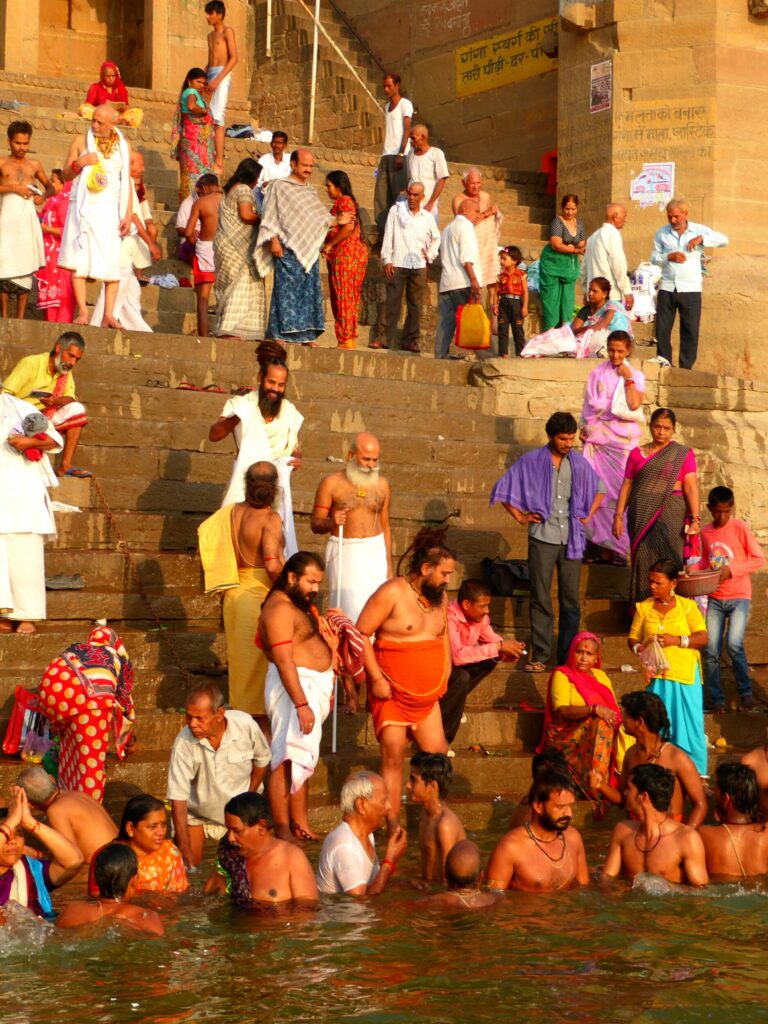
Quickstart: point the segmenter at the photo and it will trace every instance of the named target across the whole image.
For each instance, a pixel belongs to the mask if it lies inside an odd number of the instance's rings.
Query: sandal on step
[[[534,674],[538,674],[546,672],[546,667],[543,663],[539,662],[529,662],[523,667],[523,671]]]
[[[320,842],[319,838],[312,835],[300,826],[294,819],[290,819],[289,825],[291,833],[293,834],[296,839],[305,842]]]

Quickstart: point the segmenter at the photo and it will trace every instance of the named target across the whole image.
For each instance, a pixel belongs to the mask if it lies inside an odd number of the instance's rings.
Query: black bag
[[[517,559],[483,558],[482,563],[482,573],[484,581],[494,596],[511,597],[530,590],[530,575],[527,561]]]

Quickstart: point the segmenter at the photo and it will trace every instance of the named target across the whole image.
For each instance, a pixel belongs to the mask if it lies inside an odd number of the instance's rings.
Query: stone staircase
[[[163,795],[168,750],[182,722],[187,681],[211,675],[226,688],[219,600],[204,596],[195,548],[197,524],[217,507],[230,472],[232,452],[229,442],[214,446],[206,440],[208,428],[219,414],[228,395],[174,390],[182,376],[201,385],[215,381],[226,390],[253,382],[257,370],[251,345],[233,340],[211,340],[86,329],[87,352],[77,372],[78,395],[87,403],[91,418],[78,453],[78,463],[92,470],[97,484],[67,478],[55,497],[80,507],[81,512],[57,514],[59,537],[46,551],[47,573],[81,571],[86,590],[50,593],[48,619],[33,637],[0,636],[0,729],[4,729],[16,684],[35,686],[45,665],[68,644],[86,635],[94,618],[107,618],[121,634],[135,666],[140,753],[122,765],[110,760],[109,777],[115,799],[140,788]],[[488,509],[488,490],[512,459],[542,441],[544,420],[556,405],[576,410],[590,364],[549,361],[465,364],[377,353],[295,348],[289,350],[289,395],[305,416],[302,444],[304,464],[293,480],[299,544],[318,551],[325,545],[309,531],[309,516],[317,482],[346,451],[352,434],[366,428],[381,438],[384,469],[393,484],[393,532],[395,552],[399,555],[422,523],[449,520],[448,542],[459,552],[453,587],[467,574],[477,574],[483,556],[525,557],[526,538],[499,507]],[[455,742],[455,795],[471,827],[504,827],[511,804],[527,789],[530,752],[540,734],[546,678],[499,666],[473,693],[467,719]],[[643,685],[639,673],[621,673],[621,665],[632,661],[625,644],[628,619],[626,571],[591,564],[582,573],[583,625],[604,637],[603,659],[619,693]],[[377,766],[378,752],[368,716],[361,710],[354,718],[340,717],[338,755],[330,756],[327,731],[320,765],[312,785],[313,818],[321,827],[334,821],[339,784],[353,766]],[[7,321],[0,325],[0,377],[24,354],[48,350],[58,332],[53,325]],[[764,740],[766,716],[729,714],[707,721],[711,741],[723,736],[733,749],[746,749]],[[492,622],[505,634],[528,638],[528,599],[521,596],[492,603]],[[768,664],[768,642],[764,629],[768,575],[757,578],[749,648],[753,662]],[[647,366],[650,401],[660,402],[677,387],[681,417],[685,386],[695,396],[695,375],[668,371],[662,382],[657,366]],[[503,392],[486,386],[494,369],[529,396],[524,409],[499,416]],[[0,792],[16,777],[18,761],[0,762]],[[126,541],[142,586],[137,586],[118,547]]]
[[[191,268],[175,258],[178,247],[174,216],[178,207],[178,166],[170,157],[170,131],[176,99],[172,94],[136,89],[131,91],[132,101],[145,109],[145,121],[139,129],[126,129],[126,137],[145,154],[148,199],[160,232],[158,241],[164,258],[146,273],[168,273],[191,278]],[[47,172],[63,164],[74,136],[86,127],[75,113],[87,90],[87,83],[16,75],[0,72],[0,99],[17,99],[22,105],[18,113],[0,108],[0,132],[4,133],[9,122],[23,117],[33,125],[31,155],[40,160]],[[551,198],[545,195],[543,175],[489,166],[483,169],[485,187],[503,212],[502,243],[519,245],[528,260],[536,258],[546,238],[552,210]],[[347,171],[360,206],[363,229],[369,241],[374,241],[373,196],[378,155],[352,144],[346,130],[324,135],[343,148],[333,148],[327,143],[313,147],[317,160],[314,184],[322,197],[325,173],[336,168]],[[141,290],[145,319],[154,330],[176,334],[196,334],[195,298],[192,289],[163,289],[148,285]],[[378,258],[371,256],[363,289],[359,346],[364,348],[373,335],[385,286]],[[440,267],[431,267],[428,299],[423,320],[423,344],[426,351],[432,351]],[[267,144],[227,139],[225,175],[231,172],[241,159],[268,151]],[[324,346],[336,346],[324,261],[320,261],[325,304],[326,330],[319,343]],[[461,190],[460,176],[469,166],[450,162],[451,176],[447,197]],[[251,115],[243,104],[230,110],[230,121],[248,121]],[[301,137],[290,121],[279,122],[291,133],[291,146]],[[530,334],[538,328],[535,314],[529,325]],[[95,302],[96,287],[88,295]],[[38,316],[30,303],[30,316]],[[445,211],[441,223],[448,223]]]

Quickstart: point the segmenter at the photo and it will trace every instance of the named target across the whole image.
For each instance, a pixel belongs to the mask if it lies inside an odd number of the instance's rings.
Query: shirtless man
[[[478,170],[472,168],[464,173],[462,177],[463,191],[455,195],[452,201],[452,211],[454,216],[458,215],[461,206],[464,200],[468,198],[476,201],[479,205],[480,219],[487,219],[495,215],[498,211],[498,207],[492,203],[489,193],[482,189],[481,183],[482,175]]]
[[[134,930],[155,936],[164,936],[164,927],[161,919],[155,911],[128,902],[134,894],[139,864],[135,853],[127,844],[115,843],[102,848],[96,855],[94,863],[94,878],[99,891],[99,898],[94,901],[76,901],[68,904],[55,921],[58,928],[72,928],[95,923],[107,917],[119,920]]]
[[[379,474],[380,445],[376,437],[369,433],[359,433],[351,444],[345,468],[327,476],[320,482],[315,498],[311,522],[312,533],[330,534],[325,554],[329,600],[332,607],[340,607],[353,622],[357,620],[365,603],[381,584],[392,577],[392,551],[389,515],[391,492],[389,482]],[[357,694],[350,682],[346,679],[347,701],[343,711],[353,714],[357,708]],[[340,560],[342,578],[339,582]]]
[[[218,863],[213,869],[204,887],[206,893],[225,891],[227,884],[220,871],[224,871],[231,879],[230,894],[233,901],[242,905],[257,903],[266,905],[293,903],[313,906],[317,903],[318,893],[314,873],[304,853],[294,844],[271,835],[272,820],[266,798],[256,793],[245,793],[232,798],[225,807],[227,834],[219,846]],[[239,869],[244,858],[245,874]]]
[[[95,852],[116,838],[119,830],[101,803],[78,791],[61,791],[53,778],[40,765],[31,765],[20,773],[17,783],[26,793],[31,806],[45,812],[49,825],[77,846],[82,854],[85,864],[89,864]]]
[[[198,196],[192,207],[186,229],[186,240],[196,248],[192,266],[197,305],[197,329],[199,337],[206,337],[210,335],[208,310],[210,293],[216,278],[216,271],[214,259],[213,240],[217,230],[222,191],[218,184],[205,184],[198,181],[196,188]]]
[[[462,175],[463,191],[454,196],[452,202],[452,210],[454,217],[458,215],[461,205],[467,198],[478,204],[478,218],[474,225],[478,241],[479,260],[475,272],[481,287],[488,287],[489,301],[492,306],[497,299],[498,255],[498,229],[494,219],[498,211],[497,205],[493,203],[488,192],[482,189],[482,175],[477,169],[471,168]]]
[[[755,771],[742,763],[722,763],[716,769],[714,786],[715,814],[719,824],[714,826],[704,826],[699,830],[705,849],[707,869],[710,875],[729,879],[754,877],[768,873],[768,826],[759,820],[759,789]]]
[[[752,768],[756,775],[760,792],[759,809],[761,820],[768,821],[768,742],[744,755],[741,759],[741,763]]]
[[[422,880],[416,887],[430,888],[436,876],[445,879],[445,869],[447,855],[459,841],[467,839],[464,827],[457,815],[447,806],[446,801],[453,772],[450,759],[446,755],[418,752],[411,760],[411,770],[406,790],[410,799],[422,806],[419,828],[419,842],[421,854]]]
[[[382,676],[368,679],[368,697],[375,733],[381,749],[381,774],[386,783],[391,807],[389,822],[390,831],[398,827],[405,748],[410,733],[422,751],[446,753],[448,748],[443,729],[439,700],[445,692],[450,668],[450,653],[446,625],[447,587],[455,565],[455,553],[444,545],[445,530],[424,529],[414,538],[407,575],[386,582],[369,598],[357,622],[358,629],[366,636],[376,635],[374,649]]]
[[[205,6],[205,17],[212,30],[208,35],[207,94],[210,99],[210,110],[214,123],[215,153],[214,173],[221,176],[224,166],[224,149],[226,114],[226,109],[231,83],[231,73],[238,61],[238,56],[235,33],[231,27],[224,24],[226,12],[224,3],[219,0],[210,0]]]
[[[613,804],[624,805],[629,776],[633,769],[639,764],[657,764],[672,771],[675,777],[675,786],[669,810],[670,817],[678,821],[683,821],[685,798],[692,804],[686,824],[692,828],[699,828],[707,814],[707,802],[702,780],[693,762],[687,753],[662,737],[668,733],[670,725],[665,706],[658,696],[648,691],[636,691],[624,695],[620,700],[623,712],[622,720],[625,732],[636,739],[625,755],[622,772],[615,790],[599,772],[591,772],[591,784]]]
[[[40,162],[27,156],[33,127],[26,121],[12,121],[7,130],[10,154],[0,161],[0,278],[0,318],[8,318],[10,293],[17,295],[17,319],[24,319],[33,275],[45,262],[43,237],[35,206],[52,194],[53,188]]]
[[[321,633],[320,622],[315,605],[326,567],[321,557],[305,550],[288,559],[263,605],[257,634],[270,663],[266,677],[265,702],[272,733],[272,757],[268,791],[276,838],[283,840],[318,840],[318,836],[310,830],[308,818],[308,781],[317,763],[323,723],[329,712],[334,685],[331,649]]]
[[[684,883],[700,887],[708,884],[704,845],[698,831],[673,820],[669,812],[676,781],[674,773],[658,764],[639,764],[629,774],[626,795],[627,808],[638,820],[622,822],[615,826],[603,870],[603,879],[615,878],[622,873],[631,881],[637,874],[646,873],[657,875],[674,883]]]
[[[429,905],[449,909],[482,909],[493,905],[501,899],[498,893],[480,891],[480,886],[482,881],[481,854],[476,844],[464,839],[455,844],[447,856],[445,866],[446,891],[432,895],[421,901],[421,905]]]
[[[488,889],[514,889],[532,892],[554,892],[577,884],[588,885],[590,880],[584,845],[580,834],[571,824],[576,792],[574,782],[555,772],[542,773],[535,778],[529,794],[530,817],[526,823],[509,831],[498,843],[491,855],[486,874]]]

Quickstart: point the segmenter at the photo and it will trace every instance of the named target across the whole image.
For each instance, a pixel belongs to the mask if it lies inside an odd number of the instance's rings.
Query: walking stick
[[[340,524],[338,537],[339,543],[337,572],[336,607],[341,608],[342,573],[343,567],[343,543],[344,527]],[[338,676],[334,676],[334,697],[332,721],[332,755],[336,755],[337,749],[338,707]]]

